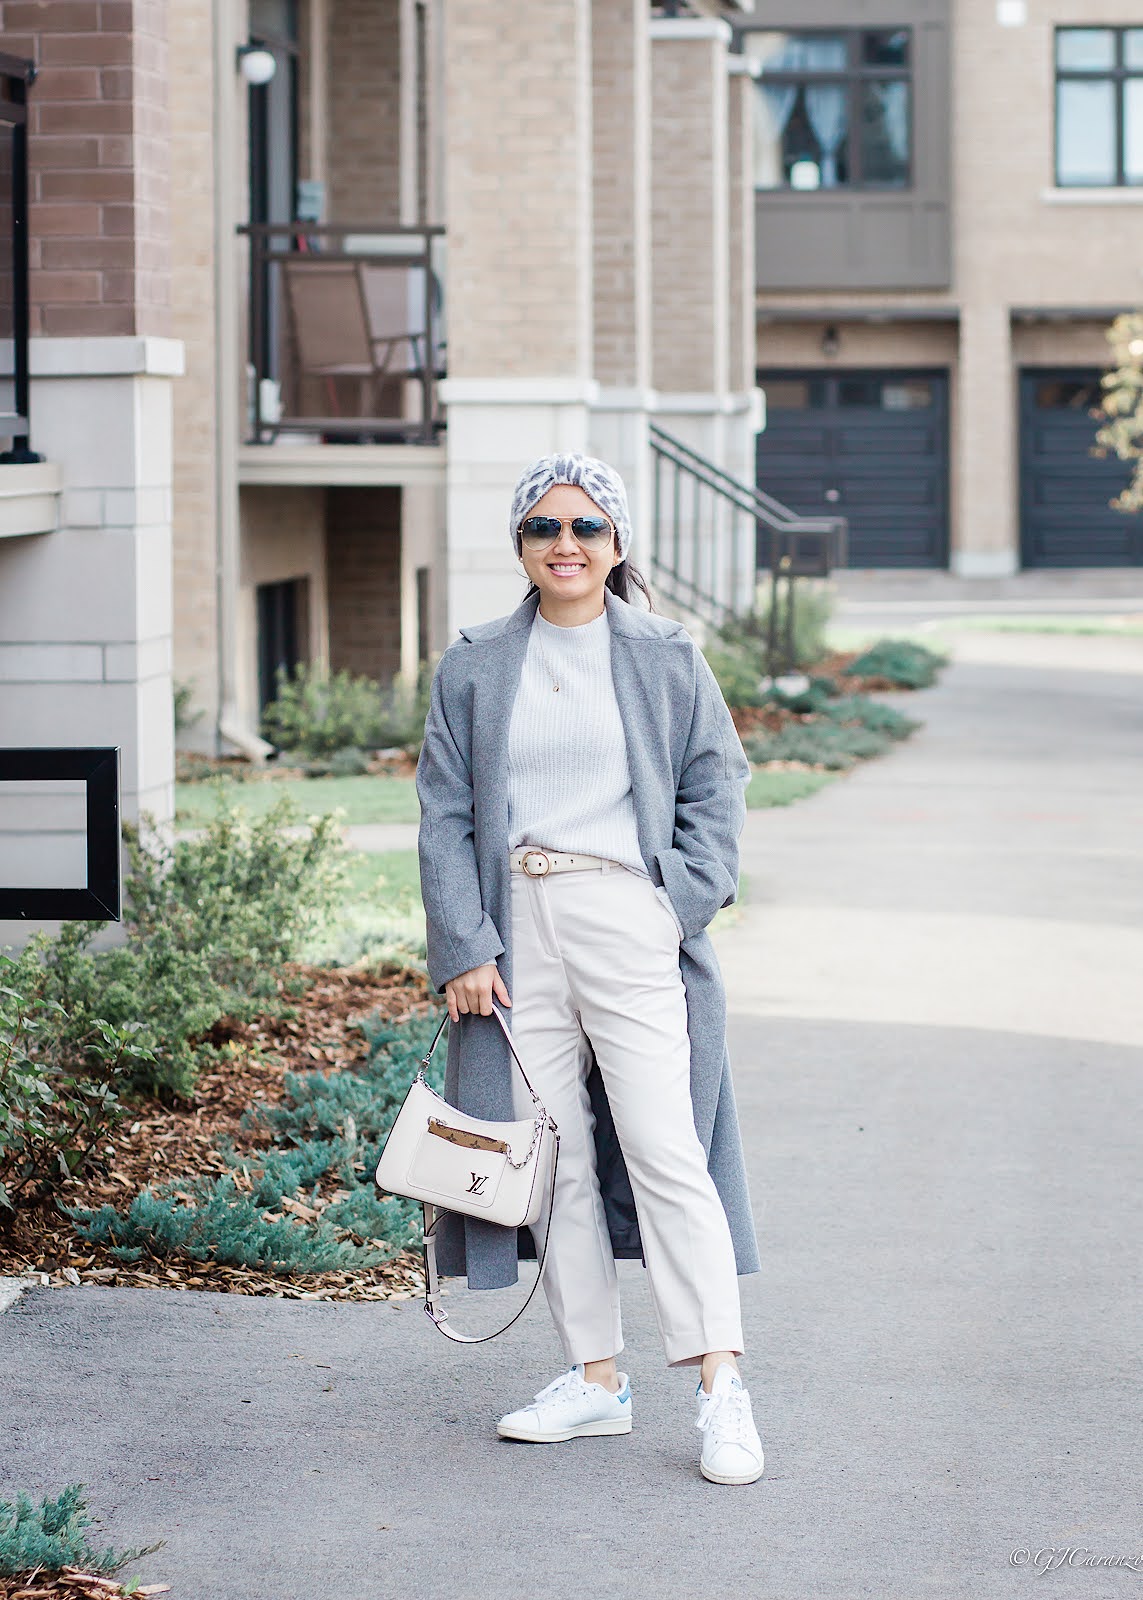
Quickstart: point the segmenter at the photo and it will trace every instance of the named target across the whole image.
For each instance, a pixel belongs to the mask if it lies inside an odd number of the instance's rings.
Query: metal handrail
[[[770,535],[769,572],[776,590],[779,575],[788,579],[787,589],[797,575],[826,569],[843,561],[848,525],[844,516],[801,516],[770,495],[726,471],[654,422],[649,422],[649,440],[654,459],[654,498],[651,563],[653,576],[674,599],[716,627],[735,615],[753,610],[759,575],[757,546],[759,529]],[[664,468],[674,469],[668,495],[664,493]],[[806,544],[814,551],[807,557]]]
[[[0,99],[0,124],[11,129],[12,147],[11,192],[11,224],[12,356],[13,410],[0,413],[0,430],[11,436],[11,448],[0,456],[0,461],[8,465],[41,462],[42,456],[30,449],[30,392],[29,357],[30,308],[29,291],[27,114],[27,90],[37,77],[34,62],[7,54],[0,54],[0,75],[7,80],[8,94]]]
[[[834,533],[845,526],[846,519],[839,516],[803,516],[755,486],[746,483],[721,469],[656,423],[649,423],[652,449],[702,480],[707,486],[733,500],[740,509],[748,511],[767,526],[779,531],[794,532]]]

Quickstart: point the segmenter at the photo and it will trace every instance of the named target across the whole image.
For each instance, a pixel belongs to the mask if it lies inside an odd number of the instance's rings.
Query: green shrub
[[[894,740],[903,740],[922,725],[919,721],[909,718],[894,708],[865,696],[855,695],[836,699],[825,708],[824,715],[841,724],[857,723],[869,731],[885,735]]]
[[[124,1075],[131,1087],[166,1099],[190,1097],[199,1068],[214,1052],[203,1037],[221,1016],[252,1017],[275,1000],[281,964],[296,955],[341,899],[345,878],[344,854],[335,816],[311,818],[302,838],[288,837],[282,830],[299,820],[296,805],[284,796],[263,816],[254,818],[230,804],[220,788],[220,812],[207,821],[199,837],[168,843],[125,827],[129,864],[124,886],[124,945],[95,952],[88,947],[102,923],[66,923],[55,938],[39,934],[19,962],[21,993],[35,996],[52,1010],[51,1057],[58,1062],[81,1061],[102,1027],[133,1030],[130,1059],[124,1058]]]
[[[44,970],[26,951],[18,962],[0,955],[0,975],[9,980],[0,989],[0,1207],[11,1213],[23,1205],[35,1205],[85,1169],[99,1142],[107,1137],[126,1114],[112,1085],[118,1078],[151,1065],[151,1054],[138,1038],[138,1024],[129,1022],[114,1028],[102,1019],[91,1018],[85,1030],[77,1030],[61,1005],[43,997]]]
[[[793,640],[795,664],[804,669],[821,659],[827,652],[826,630],[833,606],[834,593],[831,583],[815,580],[801,579],[794,582],[794,629]],[[754,610],[744,615],[730,618],[714,634],[713,641],[757,664],[757,676],[764,676],[769,670],[766,653],[772,588],[768,581],[758,585]],[[779,605],[779,629],[785,620],[785,587],[783,583]]]
[[[252,1109],[243,1116],[243,1127],[272,1136],[274,1145],[255,1154],[239,1153],[227,1142],[219,1147],[235,1173],[176,1180],[142,1191],[123,1212],[107,1204],[95,1210],[77,1206],[64,1208],[81,1238],[108,1246],[112,1255],[126,1261],[181,1254],[195,1260],[246,1266],[282,1275],[374,1267],[419,1241],[420,1205],[404,1198],[382,1195],[372,1181],[382,1144],[439,1021],[439,1014],[397,1024],[378,1019],[362,1024],[367,1043],[367,1060],[341,1072],[286,1074],[284,1105]],[[314,1217],[300,1217],[282,1202],[312,1205],[323,1177],[336,1182],[335,1197]],[[443,1083],[443,1041],[426,1076],[439,1091]],[[239,1187],[238,1168],[250,1186]]]
[[[192,710],[195,691],[194,683],[187,681],[176,681],[173,686],[173,705],[174,727],[176,738],[196,726],[203,718],[205,712],[201,709]]]
[[[100,1554],[88,1543],[87,1532],[91,1522],[81,1495],[83,1484],[71,1484],[54,1499],[45,1496],[37,1507],[22,1491],[18,1493],[15,1502],[0,1500],[0,1577],[22,1576],[38,1569],[54,1573],[66,1565],[101,1574],[110,1573],[130,1561],[158,1550],[164,1542],[117,1552],[109,1547]]]
[[[883,678],[902,688],[917,689],[928,687],[935,681],[939,668],[947,663],[947,657],[912,641],[902,639],[884,638],[874,643],[844,669],[844,675]]]
[[[778,760],[801,762],[834,770],[844,770],[854,765],[858,759],[867,759],[883,753],[890,745],[890,737],[858,726],[845,725],[823,718],[804,723],[791,723],[775,734],[750,734],[743,742],[749,760],[761,763]]]
[[[292,675],[280,670],[276,696],[263,713],[263,735],[278,747],[312,761],[328,760],[344,750],[365,751],[389,747],[418,749],[423,735],[431,674],[426,663],[413,683],[399,674],[386,687],[371,678],[342,671],[331,675],[317,664],[299,663]]]
[[[764,696],[759,687],[762,669],[756,654],[741,646],[707,644],[703,652],[714,674],[724,698],[729,706],[757,706],[763,703]]]

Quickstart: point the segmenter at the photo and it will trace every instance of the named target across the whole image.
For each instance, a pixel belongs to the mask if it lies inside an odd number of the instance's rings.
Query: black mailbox
[[[119,747],[0,749],[0,783],[83,781],[86,787],[86,887],[44,888],[13,888],[0,885],[0,919],[65,920],[119,920],[121,913]]]

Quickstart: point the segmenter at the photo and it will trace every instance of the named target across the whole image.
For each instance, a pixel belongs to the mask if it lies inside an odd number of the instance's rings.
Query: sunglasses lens
[[[592,546],[601,545],[611,537],[611,526],[605,519],[592,517],[577,517],[572,522],[572,532],[581,543]]]
[[[521,526],[522,543],[531,547],[540,547],[558,538],[561,526],[559,519],[553,517],[537,516],[526,519]]]

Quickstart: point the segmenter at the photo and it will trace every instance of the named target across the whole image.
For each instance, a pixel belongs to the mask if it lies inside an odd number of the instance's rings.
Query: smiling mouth
[[[585,563],[572,563],[548,563],[549,570],[559,575],[569,575],[584,569]]]

